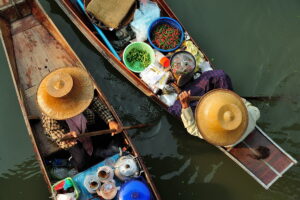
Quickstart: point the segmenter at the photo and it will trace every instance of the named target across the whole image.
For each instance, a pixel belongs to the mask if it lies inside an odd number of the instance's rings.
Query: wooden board
[[[25,101],[27,105],[28,109],[30,115],[39,115],[40,113],[37,106],[35,99],[36,99],[36,91],[39,84],[45,75],[54,70],[62,67],[69,66],[76,66],[77,61],[70,57],[68,53],[64,49],[36,19],[31,15],[15,22],[11,26],[12,28],[14,48],[15,54],[18,59],[16,59],[18,72],[20,74],[25,74],[25,76],[20,76],[20,80],[21,86],[25,91],[26,98]]]
[[[26,0],[0,0],[0,16],[11,22],[23,17],[24,16],[29,15],[31,11],[30,10],[29,6],[26,4]]]
[[[257,127],[245,140],[234,147],[229,152],[240,164],[246,167],[249,172],[253,174],[264,186],[265,188],[269,188],[278,178],[282,176],[284,172],[288,170],[288,169],[297,162],[293,159],[280,148],[276,145],[275,145],[273,141],[266,137],[262,131]],[[259,160],[255,159],[253,156],[256,148],[261,146],[265,147],[270,150],[270,154],[267,158]]]
[[[75,66],[79,62],[72,57],[71,57],[59,43],[33,15],[29,16],[16,21],[11,24],[11,32],[13,40],[14,48],[16,59],[18,74],[21,74],[20,79],[20,85],[25,92],[25,102],[29,116],[36,116],[40,117],[40,111],[36,102],[36,94],[39,83],[48,73],[56,69],[67,66]],[[40,147],[41,155],[46,156],[51,155],[60,149],[43,134],[43,129],[40,122],[37,123],[33,124],[34,129],[37,134],[35,136],[36,140]]]

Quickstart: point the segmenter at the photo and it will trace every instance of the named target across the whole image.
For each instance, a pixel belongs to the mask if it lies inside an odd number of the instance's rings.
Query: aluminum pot
[[[127,156],[123,156],[118,159],[115,165],[115,176],[117,176],[120,180],[125,181],[135,177],[139,176],[139,171],[140,171],[138,166],[137,163],[132,155],[125,155]]]

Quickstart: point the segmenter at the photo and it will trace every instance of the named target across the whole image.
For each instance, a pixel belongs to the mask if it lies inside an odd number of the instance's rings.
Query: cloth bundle
[[[93,15],[96,19],[100,21],[105,25],[110,28],[117,28],[126,16],[130,9],[133,5],[135,1],[136,0],[91,0],[88,4],[86,10]]]

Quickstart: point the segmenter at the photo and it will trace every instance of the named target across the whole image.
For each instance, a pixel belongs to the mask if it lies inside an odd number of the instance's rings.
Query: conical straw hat
[[[40,108],[42,112],[51,118],[58,120],[62,120],[70,118],[75,116],[83,112],[90,104],[93,98],[94,94],[94,88],[93,83],[88,73],[84,70],[80,68],[76,67],[65,67],[56,70],[48,74],[41,82],[38,89],[37,94],[37,101]]]
[[[235,93],[229,90],[221,89],[217,89],[209,92],[204,95],[200,100],[196,108],[195,115],[197,126],[201,134],[205,140],[212,144],[219,146],[224,146],[231,145],[237,142],[242,136],[246,130],[248,123],[248,112],[241,98]]]

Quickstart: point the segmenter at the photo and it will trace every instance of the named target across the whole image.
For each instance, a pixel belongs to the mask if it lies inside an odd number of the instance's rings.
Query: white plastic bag
[[[167,81],[168,81],[170,75],[171,74],[164,71],[164,70],[159,64],[155,63],[156,64],[152,64],[145,69],[140,74],[141,79],[149,86],[151,90],[155,93],[160,89],[163,89],[165,86]]]
[[[65,194],[59,194],[56,196],[56,200],[76,200],[75,195],[75,193],[67,193]]]
[[[169,105],[169,107],[173,105],[177,99],[178,94],[176,93],[172,93],[170,94],[164,94],[160,96],[159,95],[160,100],[164,102],[168,107]]]
[[[135,12],[133,21],[131,23],[131,27],[134,32],[135,32],[136,36],[136,41],[140,41],[138,42],[144,41],[147,39],[147,35],[148,29],[151,23],[156,19],[160,17],[160,9],[156,3],[149,1],[145,1],[147,2],[141,3],[140,9],[136,10]]]

